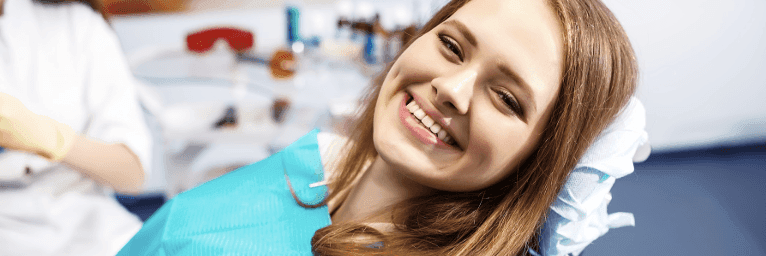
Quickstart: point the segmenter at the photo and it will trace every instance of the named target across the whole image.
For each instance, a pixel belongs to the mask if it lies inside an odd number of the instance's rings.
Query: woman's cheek
[[[480,112],[486,113],[481,124],[476,124],[472,127],[471,131],[473,146],[475,156],[483,165],[481,168],[488,171],[486,174],[491,176],[500,175],[501,170],[505,170],[511,168],[513,164],[519,156],[519,151],[520,147],[524,142],[522,132],[516,129],[503,120],[507,117],[493,115],[491,109],[484,109]]]
[[[430,81],[444,71],[445,67],[443,58],[436,48],[428,45],[432,45],[434,43],[424,42],[425,38],[421,38],[410,46],[401,56],[397,64],[399,64],[398,75],[404,76],[403,77],[404,82],[426,82]]]

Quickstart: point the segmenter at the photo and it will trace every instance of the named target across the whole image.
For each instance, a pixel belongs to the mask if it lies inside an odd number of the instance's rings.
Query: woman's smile
[[[408,93],[401,102],[399,110],[399,115],[403,125],[411,131],[412,135],[425,144],[432,145],[436,148],[454,150],[461,150],[459,145],[448,130],[448,125],[444,120],[439,113],[431,109],[418,97]]]

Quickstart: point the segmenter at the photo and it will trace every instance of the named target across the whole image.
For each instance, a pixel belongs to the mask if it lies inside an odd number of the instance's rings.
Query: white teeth
[[[408,104],[406,106],[407,110],[415,116],[419,120],[420,120],[423,125],[433,133],[442,141],[447,144],[451,144],[453,140],[446,131],[421,109],[419,105],[413,100]]]
[[[421,121],[426,127],[430,127],[430,126],[434,125],[434,120],[429,116],[425,116]]]
[[[444,130],[442,130],[437,133],[437,137],[441,140],[444,140],[447,136],[447,132]]]
[[[430,130],[435,134],[436,134],[441,131],[441,126],[438,124],[433,124],[435,125],[430,126]]]
[[[414,101],[412,101],[408,104],[407,104],[406,108],[412,113],[420,108],[419,107]]]
[[[422,118],[426,116],[425,112],[421,109],[416,110],[413,114],[417,117],[417,118],[422,120]]]

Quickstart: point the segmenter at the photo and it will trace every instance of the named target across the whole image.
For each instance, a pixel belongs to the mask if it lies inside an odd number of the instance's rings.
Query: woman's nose
[[[455,109],[460,114],[466,114],[470,106],[477,77],[477,72],[469,69],[457,73],[444,75],[432,80],[432,85],[436,94],[436,103],[440,105]]]

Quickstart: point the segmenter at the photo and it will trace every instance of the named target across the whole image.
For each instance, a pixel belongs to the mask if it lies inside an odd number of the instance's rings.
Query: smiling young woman
[[[347,144],[332,155],[322,155],[320,133],[311,132],[275,155],[204,184],[175,197],[154,214],[119,255],[310,255],[521,255],[538,249],[539,233],[552,204],[570,174],[587,149],[628,102],[636,87],[637,66],[627,37],[607,8],[597,0],[454,0],[436,14],[373,83],[360,114],[351,126]]]
[[[578,160],[600,132],[611,122],[636,89],[637,67],[631,46],[619,23],[602,3],[596,0],[558,0],[542,1],[520,0],[458,0],[449,3],[435,15],[383,74],[374,83],[360,117],[352,127],[348,153],[344,156],[330,185],[329,204],[334,224],[317,231],[312,243],[318,255],[344,255],[351,252],[377,254],[383,252],[359,242],[361,233],[384,243],[386,253],[409,255],[511,255],[526,253],[525,247],[535,247],[536,235],[550,205]],[[372,229],[363,223],[392,223],[384,229]]]

